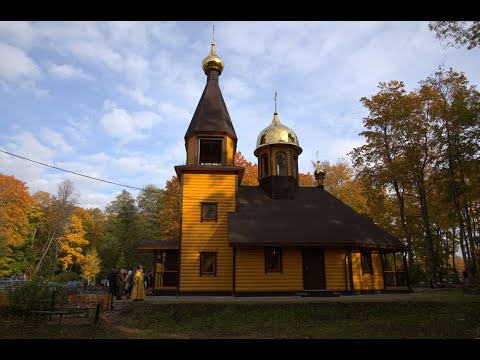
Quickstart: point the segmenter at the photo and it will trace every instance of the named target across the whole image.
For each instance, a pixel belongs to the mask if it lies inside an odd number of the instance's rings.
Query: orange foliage
[[[313,187],[317,186],[317,182],[314,177],[309,171],[307,174],[301,173],[299,173],[299,177],[298,182],[300,187]]]
[[[253,164],[253,163],[246,160],[244,156],[239,152],[235,152],[234,162],[235,166],[245,167],[245,170],[241,185],[259,186],[258,177],[258,168],[257,164]]]
[[[173,175],[172,179],[167,181],[166,184],[164,196],[164,206],[160,213],[160,235],[162,240],[175,240],[179,239],[180,221],[180,183],[177,177]]]
[[[25,183],[11,176],[0,174],[0,241],[9,246],[14,247],[18,247],[22,246],[29,231],[29,221],[28,214],[36,202],[28,192],[28,188]]]

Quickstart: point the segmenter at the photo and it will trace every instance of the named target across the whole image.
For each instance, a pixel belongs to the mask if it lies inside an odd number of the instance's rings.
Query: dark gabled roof
[[[358,213],[325,190],[317,188],[299,188],[294,195],[294,199],[272,199],[264,193],[260,187],[240,186],[238,192],[238,205],[237,212],[229,214],[229,245],[298,246],[338,246],[354,248],[377,248],[406,250],[406,246],[364,216]]]
[[[207,83],[185,135],[185,139],[196,133],[212,133],[227,134],[237,141],[237,137],[226,106],[218,84],[218,72],[212,69],[207,76]]]
[[[143,240],[138,243],[138,249],[178,249],[179,247],[179,240]]]

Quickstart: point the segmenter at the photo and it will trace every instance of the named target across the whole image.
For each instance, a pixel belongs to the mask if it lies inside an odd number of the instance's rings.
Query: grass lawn
[[[93,318],[83,319],[64,318],[61,323],[57,318],[49,322],[46,318],[30,319],[24,327],[22,314],[2,313],[0,319],[0,339],[46,339],[121,339],[125,338],[138,339],[467,339],[480,338],[480,296],[465,295],[459,290],[446,290],[427,293],[406,299],[370,298],[366,300],[356,296],[308,301],[268,301],[217,302],[148,301],[127,303],[123,309],[103,314],[98,325],[94,324]]]

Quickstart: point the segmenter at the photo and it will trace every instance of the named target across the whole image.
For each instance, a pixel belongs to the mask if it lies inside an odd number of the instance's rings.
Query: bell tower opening
[[[222,165],[222,158],[223,138],[208,137],[198,138],[199,144],[199,165]]]

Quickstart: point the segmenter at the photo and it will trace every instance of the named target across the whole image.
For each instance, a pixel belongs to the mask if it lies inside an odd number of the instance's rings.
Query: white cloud
[[[23,77],[36,77],[40,72],[38,67],[35,63],[22,49],[0,42],[0,77],[10,81],[14,81]]]
[[[247,84],[247,83],[237,78],[231,77],[223,81],[225,92],[226,95],[235,98],[243,98],[241,99],[247,98],[251,96],[253,92],[251,88]]]
[[[115,138],[119,139],[121,144],[124,144],[129,142],[143,139],[148,137],[148,132],[153,126],[161,121],[160,116],[152,112],[137,112],[129,113],[126,109],[114,107],[109,112],[103,115],[100,122],[107,134]]]
[[[121,87],[120,90],[123,93],[129,96],[130,97],[140,105],[152,106],[155,103],[154,100],[146,96],[145,95],[143,91],[142,91],[138,88],[129,88]]]
[[[177,106],[177,105],[170,102],[161,102],[158,106],[159,111],[163,114],[164,114],[166,118],[174,118],[182,120],[186,123],[190,122],[191,119],[193,115],[193,112],[189,112],[184,108]]]
[[[59,133],[47,128],[44,128],[42,132],[42,136],[46,141],[48,143],[52,145],[57,148],[61,151],[65,153],[68,153],[72,151],[72,147],[66,143],[62,135]]]
[[[5,137],[11,141],[5,144],[6,150],[14,154],[45,163],[50,163],[50,162],[54,156],[54,152],[40,143],[31,132],[23,131],[14,135]],[[0,168],[2,173],[10,174],[25,182],[32,181],[41,177],[47,168],[39,164],[34,163],[27,160],[11,156],[11,155],[0,153]]]
[[[30,23],[22,21],[0,21],[0,40],[7,43],[14,44],[21,47],[27,47],[31,45],[36,35],[35,31]]]
[[[76,78],[88,80],[92,81],[94,78],[86,73],[81,69],[70,65],[64,64],[58,65],[60,64],[53,64],[49,67],[48,72],[53,76],[64,79],[72,79]]]
[[[64,127],[64,131],[71,137],[75,139],[80,142],[84,142],[87,141],[87,137],[90,127],[89,122],[86,120],[81,121],[77,121],[70,119],[68,120],[67,121],[67,126]]]

